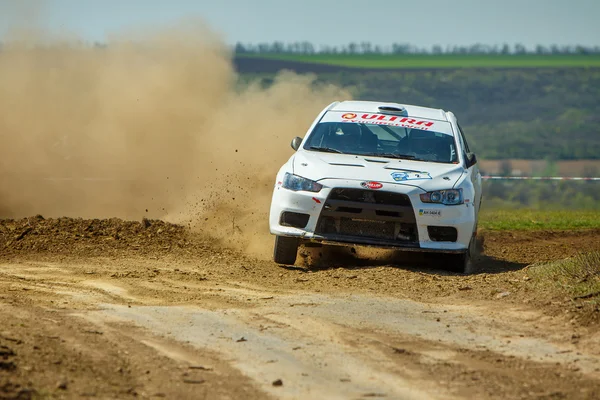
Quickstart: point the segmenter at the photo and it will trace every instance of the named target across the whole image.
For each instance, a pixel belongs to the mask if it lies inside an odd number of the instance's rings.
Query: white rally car
[[[481,199],[481,177],[475,156],[471,151],[454,114],[443,110],[409,105],[363,101],[333,102],[321,112],[310,127],[304,139],[297,137],[291,143],[296,151],[278,172],[270,210],[270,232],[276,236],[274,262],[291,265],[295,263],[299,245],[337,244],[373,246],[418,251],[447,253],[441,260],[447,270],[466,272],[474,245]]]

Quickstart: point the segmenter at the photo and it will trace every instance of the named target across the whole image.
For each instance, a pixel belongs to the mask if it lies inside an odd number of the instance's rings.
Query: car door
[[[478,166],[476,157],[474,153],[472,153],[468,145],[468,143],[464,134],[462,127],[457,123],[458,128],[461,140],[465,154],[466,164],[467,170],[475,191],[475,198],[471,200],[476,212],[475,214],[477,219],[479,212],[480,208],[482,199],[482,183],[481,174]]]

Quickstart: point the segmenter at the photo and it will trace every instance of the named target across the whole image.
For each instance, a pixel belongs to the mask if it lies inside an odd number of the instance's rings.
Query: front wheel
[[[274,248],[274,261],[279,264],[289,265],[293,265],[296,261],[299,244],[299,239],[294,237],[276,236]]]
[[[477,238],[474,234],[470,240],[469,247],[465,253],[455,254],[449,254],[447,260],[447,270],[452,272],[461,273],[465,274],[472,273],[472,258],[473,252],[478,252],[478,242]]]
[[[452,272],[459,273],[468,273],[470,270],[470,264],[471,262],[470,257],[470,253],[468,250],[466,253],[456,254],[448,254],[446,259],[447,261],[446,265],[446,269]]]

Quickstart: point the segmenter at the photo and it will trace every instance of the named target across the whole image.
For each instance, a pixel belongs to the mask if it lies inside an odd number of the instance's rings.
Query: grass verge
[[[600,211],[558,211],[524,210],[519,209],[517,210],[482,210],[480,214],[479,228],[489,230],[558,230],[589,229],[600,228]]]
[[[542,289],[551,290],[555,293],[557,292],[569,297],[577,309],[585,308],[596,311],[600,303],[600,252],[597,251],[589,253],[581,254],[571,258],[533,266],[529,269],[528,274]]]

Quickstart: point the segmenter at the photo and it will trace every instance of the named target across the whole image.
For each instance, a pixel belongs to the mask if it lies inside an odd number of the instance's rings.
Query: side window
[[[471,152],[468,145],[467,141],[464,135],[462,127],[457,123],[462,142],[464,146],[464,149],[467,154],[470,154]]]

